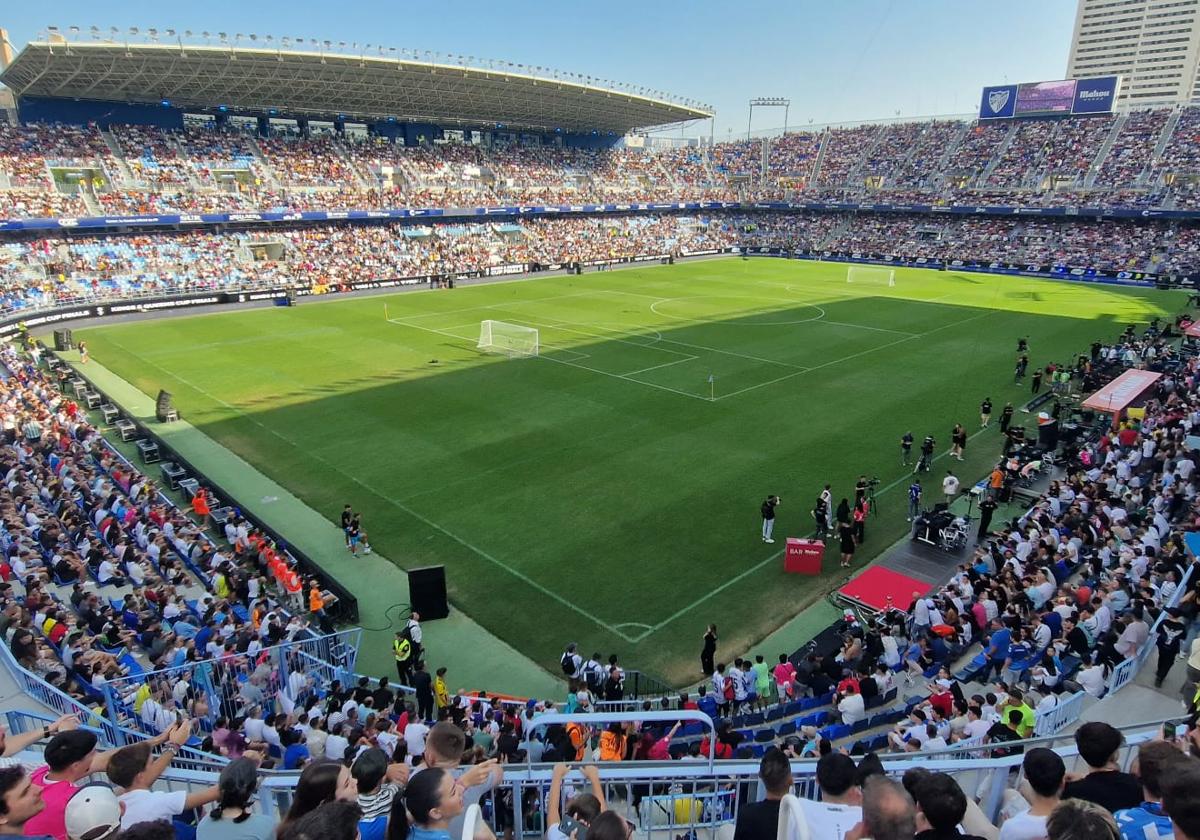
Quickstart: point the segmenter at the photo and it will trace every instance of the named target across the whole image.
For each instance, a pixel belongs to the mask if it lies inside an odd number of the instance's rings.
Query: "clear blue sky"
[[[746,131],[747,100],[756,96],[783,96],[792,99],[789,121],[793,126],[814,123],[965,112],[977,109],[980,87],[991,83],[1058,79],[1064,75],[1076,3],[1071,0],[822,0],[732,0],[646,0],[628,2],[433,0],[310,2],[306,0],[206,0],[197,4],[141,0],[60,0],[54,4],[8,3],[0,19],[18,49],[49,25],[109,28],[115,26],[302,37],[439,51],[549,67],[656,88],[709,103],[717,109],[717,139]],[[765,110],[755,115],[755,129],[782,125],[783,113]]]

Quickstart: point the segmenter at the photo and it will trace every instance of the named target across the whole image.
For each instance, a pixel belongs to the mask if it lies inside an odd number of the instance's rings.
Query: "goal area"
[[[539,334],[538,329],[496,320],[482,320],[477,348],[486,352],[500,353],[512,357],[538,356],[539,350]]]
[[[847,270],[847,282],[868,285],[874,285],[895,286],[895,273],[893,269],[879,267],[859,266],[850,266]]]

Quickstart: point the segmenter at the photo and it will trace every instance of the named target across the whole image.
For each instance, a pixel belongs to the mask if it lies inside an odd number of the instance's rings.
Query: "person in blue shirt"
[[[1003,668],[1005,661],[1008,657],[1012,636],[1011,631],[997,619],[993,619],[991,623],[992,631],[985,652],[987,659],[987,669],[983,676],[985,680],[991,672],[993,668],[998,672]]]
[[[284,747],[284,753],[283,757],[285,770],[294,770],[301,769],[310,759],[310,754],[305,742],[300,737],[300,733],[294,729],[288,728],[280,732],[281,742]]]
[[[914,479],[908,490],[908,521],[913,521],[920,515],[922,503],[922,487],[919,479]]]
[[[1168,776],[1190,761],[1173,743],[1166,741],[1151,741],[1141,745],[1137,754],[1138,778],[1142,786],[1144,801],[1137,807],[1118,810],[1114,815],[1123,840],[1154,840],[1155,836],[1167,840],[1175,835],[1171,820],[1164,811],[1162,800],[1163,794],[1163,783]]]
[[[708,715],[715,720],[719,717],[718,712],[718,703],[711,695],[707,694],[707,687],[704,685],[699,685],[699,696],[697,700],[697,704],[698,710]]]

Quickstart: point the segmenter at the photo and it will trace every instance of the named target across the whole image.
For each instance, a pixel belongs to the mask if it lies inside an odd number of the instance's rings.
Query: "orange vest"
[[[319,589],[313,587],[309,592],[309,606],[310,612],[317,612],[323,609],[324,603]]]
[[[302,590],[302,586],[300,576],[294,571],[288,571],[284,572],[283,580],[283,584],[286,590],[290,594],[299,594]]]

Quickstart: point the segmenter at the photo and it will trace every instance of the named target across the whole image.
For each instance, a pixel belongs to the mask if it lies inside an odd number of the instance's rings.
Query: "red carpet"
[[[881,566],[874,566],[844,586],[839,591],[840,596],[859,605],[872,610],[881,611],[887,607],[887,599],[890,594],[897,609],[907,609],[914,592],[923,595],[933,588],[930,584]]]

